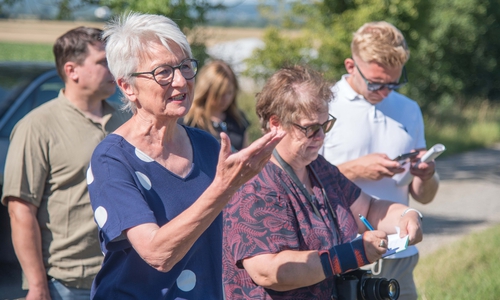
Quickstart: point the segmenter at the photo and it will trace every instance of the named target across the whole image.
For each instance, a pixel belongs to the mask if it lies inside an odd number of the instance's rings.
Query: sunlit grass
[[[436,299],[443,300],[467,300],[474,299],[489,300],[498,299],[500,292],[500,225],[468,236],[461,240],[444,247],[420,260],[414,272],[415,279],[419,293],[419,299],[426,300]]]
[[[52,51],[52,45],[46,44],[34,44],[18,43],[0,42],[0,61],[54,61],[54,57]]]
[[[466,104],[455,104],[443,107],[430,107],[428,112],[424,116],[425,121],[427,145],[431,146],[436,143],[441,143],[445,145],[447,149],[444,155],[448,155],[463,152],[469,150],[491,146],[491,145],[500,141],[500,103],[491,103],[485,100],[472,100]]]

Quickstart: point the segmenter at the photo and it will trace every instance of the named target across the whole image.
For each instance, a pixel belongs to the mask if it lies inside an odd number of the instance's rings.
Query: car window
[[[53,76],[47,80],[39,86],[30,94],[25,98],[23,102],[18,108],[15,113],[10,116],[5,125],[1,128],[0,133],[0,137],[9,137],[10,133],[17,122],[29,112],[33,109],[46,102],[57,97],[60,89],[64,87],[64,84],[58,76]]]
[[[55,68],[49,64],[32,64],[15,62],[11,63],[2,62],[0,65],[0,115],[4,114],[6,110],[10,107],[15,100],[26,88],[30,83],[42,74]]]
[[[117,86],[114,94],[110,96],[107,100],[110,102],[116,103],[117,104],[121,107],[124,104],[122,100],[123,96],[123,95],[121,91]]]

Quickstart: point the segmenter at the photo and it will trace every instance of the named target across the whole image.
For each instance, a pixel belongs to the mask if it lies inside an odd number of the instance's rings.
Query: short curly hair
[[[258,116],[262,131],[265,132],[269,131],[269,120],[273,115],[277,117],[284,127],[288,127],[292,122],[296,122],[300,119],[318,113],[328,112],[328,103],[334,98],[331,89],[333,82],[326,81],[320,73],[308,67],[298,65],[290,67],[286,67],[279,70],[268,79],[261,92],[257,94],[257,98],[256,111]]]

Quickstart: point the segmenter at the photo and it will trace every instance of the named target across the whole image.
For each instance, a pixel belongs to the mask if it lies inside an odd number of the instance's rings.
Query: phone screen
[[[393,161],[403,161],[409,159],[415,158],[420,153],[417,151],[413,152],[402,154],[393,159]]]

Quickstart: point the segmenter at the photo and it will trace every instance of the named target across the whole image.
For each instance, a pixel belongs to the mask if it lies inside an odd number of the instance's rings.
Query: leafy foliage
[[[5,13],[5,9],[12,6],[16,1],[17,0],[0,0],[0,17],[4,17]]]
[[[189,34],[192,40],[190,42],[193,54],[202,64],[208,57],[204,43],[204,34],[202,29],[196,26],[206,23],[206,15],[209,11],[225,9],[224,5],[205,0],[144,0],[100,0],[99,3],[108,7],[116,14],[126,13],[128,11],[165,15],[175,21],[187,36]]]
[[[406,38],[411,51],[411,58],[407,65],[410,83],[401,91],[420,103],[424,110],[442,103],[473,98],[500,100],[500,71],[498,64],[500,57],[500,41],[497,37],[500,27],[500,7],[495,0],[331,0],[318,1],[311,0],[294,2],[281,22],[283,28],[300,28],[301,35],[291,38],[276,28],[269,28],[265,37],[265,48],[256,51],[254,56],[249,60],[247,74],[257,79],[262,80],[279,68],[291,62],[308,63],[325,74],[329,79],[339,79],[344,72],[343,60],[350,56],[350,44],[353,32],[366,22],[384,20],[393,24],[401,30]],[[271,7],[262,4],[263,10],[270,14]]]
[[[198,0],[81,0],[77,1],[67,0],[46,0],[59,9],[57,17],[58,20],[71,20],[73,11],[85,6],[94,5],[107,6],[115,16],[130,11],[163,15],[167,16],[176,22],[186,35],[189,35],[191,39],[190,43],[192,48],[193,54],[201,63],[208,57],[205,51],[204,39],[205,35],[199,25],[205,24],[207,20],[206,17],[208,12],[216,10],[222,10],[227,7],[222,4],[222,0],[218,1]],[[3,8],[22,3],[26,0],[0,0],[0,15]]]
[[[114,0],[100,0],[98,4],[107,6],[116,14],[132,11],[155,14],[164,15],[175,21],[184,32],[185,34],[190,36],[192,40],[190,42],[193,54],[202,64],[208,57],[204,43],[204,34],[202,29],[198,26],[206,23],[206,15],[209,11],[218,10],[222,10],[226,8],[221,2],[216,2],[204,0]]]
[[[215,3],[205,0],[123,0],[100,0],[98,4],[107,6],[115,13],[120,13],[128,11],[135,11],[140,12],[165,15],[175,21],[181,29],[192,28],[205,22],[206,22],[206,13],[212,10],[223,9],[226,7],[220,3]]]

